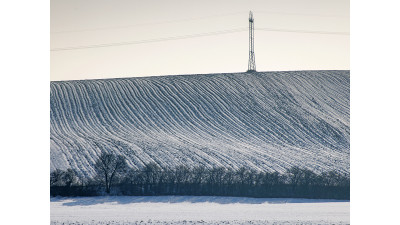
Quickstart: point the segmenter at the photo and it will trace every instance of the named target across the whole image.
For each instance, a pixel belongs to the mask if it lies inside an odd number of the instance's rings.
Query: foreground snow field
[[[350,224],[350,201],[297,199],[279,199],[232,197],[186,196],[116,196],[114,197],[78,197],[70,198],[59,197],[51,198],[51,224],[118,224]]]

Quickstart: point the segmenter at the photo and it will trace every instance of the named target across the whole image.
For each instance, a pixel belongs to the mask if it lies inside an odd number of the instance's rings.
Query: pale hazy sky
[[[264,0],[260,1],[240,0],[204,0],[200,1],[180,0],[113,0],[51,0],[51,80],[69,80],[185,74],[243,72],[247,71],[248,55],[248,16],[249,10],[253,11],[255,22],[255,58],[258,71],[335,69],[346,70],[350,69],[350,36],[345,34],[350,32],[350,0]],[[265,31],[261,28],[269,28],[288,31],[309,31],[340,32],[333,34]],[[237,32],[183,39],[179,37],[233,30]],[[77,47],[90,47],[103,44],[111,47],[73,49]],[[176,40],[153,41],[172,37]],[[127,45],[117,45],[113,43],[135,43]],[[62,50],[70,47],[74,50]]]

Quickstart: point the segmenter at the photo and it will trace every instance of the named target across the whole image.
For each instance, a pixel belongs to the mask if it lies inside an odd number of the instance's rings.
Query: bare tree
[[[70,168],[69,167],[66,171],[58,169],[55,170],[50,173],[50,186],[64,186],[71,187],[72,185],[73,184],[77,182],[77,178],[76,174],[74,170]]]
[[[66,170],[68,171],[65,171],[63,178],[64,181],[66,186],[69,187],[73,186],[71,185],[77,182],[77,177],[75,171],[73,169],[69,168],[69,169]]]
[[[118,175],[120,175],[126,171],[127,167],[127,165],[124,157],[120,155],[116,155],[111,153],[103,152],[102,153],[99,158],[96,162],[95,165],[95,169],[100,177],[101,177],[103,183],[106,189],[106,193],[109,194],[113,182]]]
[[[296,188],[300,183],[302,179],[303,173],[302,174],[302,169],[296,166],[294,166],[289,169],[287,169],[287,174],[289,183],[293,186],[292,187],[293,192],[294,192]]]
[[[60,186],[64,185],[62,183],[63,179],[64,171],[60,170],[61,169],[57,169],[53,171],[50,174],[50,186]]]

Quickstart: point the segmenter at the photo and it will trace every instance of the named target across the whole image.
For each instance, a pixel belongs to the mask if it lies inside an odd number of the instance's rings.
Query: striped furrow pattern
[[[349,124],[350,76],[349,71],[293,71],[289,72],[265,72],[128,78],[96,80],[62,81],[51,82],[50,115],[51,170],[73,168],[82,176],[90,177],[94,175],[93,164],[102,150],[112,151],[125,156],[129,165],[134,168],[142,168],[145,164],[153,162],[165,169],[180,165],[213,167],[218,166],[234,169],[244,166],[259,170],[265,170],[283,172],[288,168],[295,165],[307,168],[317,172],[335,169],[343,173],[349,173],[350,128]]]

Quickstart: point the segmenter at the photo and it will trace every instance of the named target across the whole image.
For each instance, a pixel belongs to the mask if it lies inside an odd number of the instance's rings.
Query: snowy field
[[[185,196],[119,196],[117,197],[79,197],[69,198],[59,197],[51,198],[51,224],[83,224],[108,224],[112,225],[121,224],[350,224],[350,201],[328,200],[292,199],[279,199],[232,197]]]
[[[99,146],[126,157],[129,167],[140,169],[151,162],[163,168],[173,168],[180,165],[191,167],[200,165],[211,168],[216,167],[223,167],[236,170],[244,166],[257,170],[284,172],[293,165],[319,172],[334,170],[344,173],[349,173],[350,163],[350,71],[292,71],[290,72],[265,72],[153,77],[144,77],[113,79],[51,82],[50,103],[50,122],[51,170],[73,168],[82,177],[90,178],[95,175],[93,166],[100,153]]]

